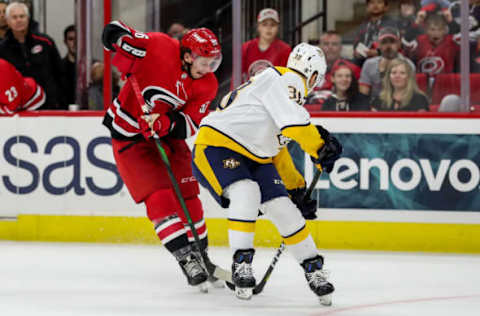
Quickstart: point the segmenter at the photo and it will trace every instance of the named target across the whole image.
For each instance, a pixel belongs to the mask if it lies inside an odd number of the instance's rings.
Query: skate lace
[[[190,257],[183,266],[186,272],[189,276],[194,277],[199,274],[204,272],[199,262],[194,257]]]
[[[329,272],[325,270],[317,270],[315,271],[310,273],[306,273],[307,279],[308,279],[308,283],[311,284],[316,287],[324,285],[329,282],[327,281],[329,274]]]
[[[253,275],[253,270],[251,264],[244,262],[240,263],[235,263],[235,268],[236,266],[235,273],[239,278],[250,277]]]

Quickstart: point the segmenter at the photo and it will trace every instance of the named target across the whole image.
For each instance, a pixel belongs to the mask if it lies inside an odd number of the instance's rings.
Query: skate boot
[[[208,274],[201,263],[200,254],[193,251],[190,245],[185,247],[178,250],[174,253],[184,274],[187,278],[188,284],[192,286],[198,286],[201,292],[208,292],[208,289],[206,285]]]
[[[334,286],[330,283],[327,280],[328,275],[327,271],[323,270],[323,257],[319,255],[315,257],[310,259],[305,259],[301,265],[305,272],[305,276],[308,282],[311,289],[319,298],[321,305],[328,306],[332,305],[331,294],[334,290]]]
[[[246,300],[250,300],[253,294],[253,289],[256,285],[256,281],[253,275],[252,264],[253,257],[255,250],[253,249],[248,249],[244,250],[237,250],[233,256],[232,271],[232,280],[235,286],[235,293],[238,298]]]

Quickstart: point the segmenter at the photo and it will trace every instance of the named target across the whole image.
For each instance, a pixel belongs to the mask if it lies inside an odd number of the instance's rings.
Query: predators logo
[[[224,160],[223,161],[223,165],[224,169],[233,169],[237,168],[240,164],[241,163],[233,158],[229,158]]]

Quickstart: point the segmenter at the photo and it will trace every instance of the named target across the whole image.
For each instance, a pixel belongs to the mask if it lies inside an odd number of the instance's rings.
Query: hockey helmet
[[[197,28],[189,31],[184,35],[181,41],[181,46],[190,50],[195,60],[198,57],[204,57],[209,59],[209,66],[212,72],[216,71],[222,60],[221,47],[217,38],[214,33],[210,30],[206,28]]]
[[[305,76],[308,93],[316,86],[320,86],[323,83],[327,67],[325,57],[323,51],[318,47],[305,43],[301,43],[294,47],[294,48],[290,54],[287,63],[287,67],[296,71]],[[316,81],[311,82],[312,77],[317,74]]]

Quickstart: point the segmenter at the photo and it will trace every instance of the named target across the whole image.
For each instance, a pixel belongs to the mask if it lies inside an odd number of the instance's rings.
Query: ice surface
[[[326,269],[331,270],[331,279],[336,287],[332,307],[320,306],[317,299],[308,288],[301,269],[295,260],[287,252],[283,254],[263,292],[248,301],[237,300],[229,289],[210,289],[209,294],[202,294],[196,289],[189,287],[175,260],[162,246],[56,243],[0,242],[0,316],[29,315],[69,316],[124,315],[256,315],[290,315],[389,316],[420,315],[431,316],[480,316],[480,256],[469,255],[329,251],[322,252],[326,259]],[[259,248],[255,256],[254,267],[257,280],[261,278],[274,254],[275,249]],[[225,268],[229,268],[231,255],[228,248],[210,248],[211,258]]]

